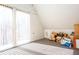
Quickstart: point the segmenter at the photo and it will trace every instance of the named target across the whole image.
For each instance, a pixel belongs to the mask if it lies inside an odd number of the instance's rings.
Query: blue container
[[[71,48],[71,43],[70,43],[67,42],[63,45],[69,48]]]

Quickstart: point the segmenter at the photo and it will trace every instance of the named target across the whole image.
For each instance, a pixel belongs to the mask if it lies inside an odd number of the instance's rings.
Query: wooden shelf
[[[79,38],[79,24],[75,24],[74,27],[75,32],[74,39],[74,48],[78,48],[79,46],[78,47],[79,43],[78,45],[79,40],[78,42]]]

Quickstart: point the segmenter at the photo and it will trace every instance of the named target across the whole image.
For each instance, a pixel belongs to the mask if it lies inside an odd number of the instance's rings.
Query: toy
[[[61,41],[61,45],[66,46],[66,47],[71,48],[71,39],[67,38],[63,38]]]
[[[55,41],[56,42],[57,33],[56,32],[52,32],[51,36],[51,40]]]
[[[62,38],[63,37],[57,36],[56,38],[56,42],[60,43],[60,41]]]

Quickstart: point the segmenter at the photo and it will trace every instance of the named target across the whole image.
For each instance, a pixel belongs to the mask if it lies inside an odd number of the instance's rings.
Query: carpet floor
[[[68,49],[70,48],[63,47],[55,42],[51,41],[47,39],[43,39],[39,40],[32,42],[31,43],[20,46],[10,49],[6,50],[7,51],[0,52],[0,55],[79,55],[79,50],[73,49],[74,48]]]

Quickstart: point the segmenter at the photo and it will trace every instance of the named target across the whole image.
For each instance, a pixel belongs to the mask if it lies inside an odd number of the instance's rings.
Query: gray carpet
[[[62,48],[73,50],[73,55],[79,55],[79,49],[69,48],[63,46],[63,47],[58,43],[55,42],[51,40],[45,38],[41,40],[34,41],[34,43],[44,44],[45,45],[49,45]],[[61,54],[60,53],[60,55],[61,55]]]
[[[20,46],[18,46],[18,47],[6,50],[7,51],[0,52],[0,55],[79,55],[79,50],[77,49],[72,49],[74,48],[68,49],[70,48],[63,47],[59,44],[55,42],[51,41],[47,39],[42,39],[40,40],[39,40],[32,42],[31,43]]]

